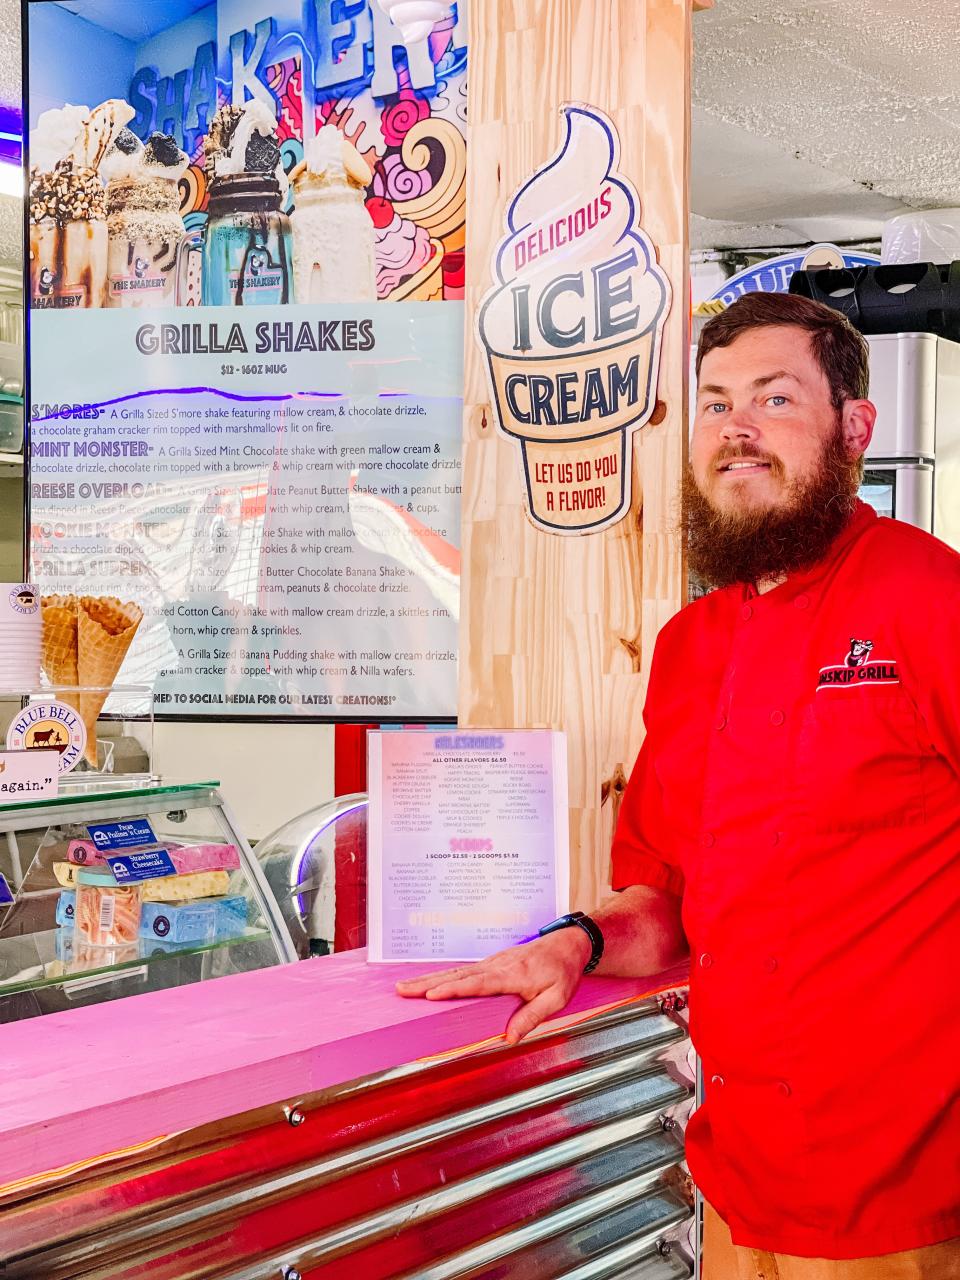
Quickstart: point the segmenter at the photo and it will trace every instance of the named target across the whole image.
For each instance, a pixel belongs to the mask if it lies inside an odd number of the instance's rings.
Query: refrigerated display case
[[[680,973],[642,980],[587,977],[563,1015],[514,1048],[501,1040],[510,999],[456,1002],[400,1000],[392,988],[405,966],[367,965],[362,951],[240,976],[225,983],[226,999],[212,1000],[213,986],[167,991],[128,1007],[134,1023],[120,1031],[121,1062],[96,1046],[109,1009],[93,1008],[9,1030],[18,1059],[36,1071],[34,1088],[18,1077],[0,1114],[0,1162],[8,1173],[0,1192],[0,1270],[12,1280],[75,1276],[138,1280],[149,1274],[175,1280],[444,1280],[471,1277],[553,1280],[687,1280],[695,1274],[697,1245],[692,1186],[683,1164],[683,1134],[692,1103],[693,1077]],[[69,1056],[70,1080],[50,1060],[58,1052]],[[68,1097],[74,1079],[85,1082],[78,1096]]]
[[[298,956],[284,918],[250,849],[229,814],[215,782],[146,785],[108,790],[99,783],[48,799],[0,806],[0,870],[13,900],[0,908],[0,1024],[295,961]],[[152,873],[122,887],[96,845],[93,832],[115,831],[119,824],[134,824],[139,844],[127,847],[141,856],[131,874]],[[78,909],[89,895],[97,920],[78,918]]]
[[[238,882],[259,910],[258,938],[159,956],[144,954],[94,972],[1,972],[0,1007],[21,993],[64,1009],[152,989],[150,1000],[129,1002],[118,1019],[107,1004],[7,1028],[7,1052],[20,1066],[0,1115],[1,1271],[12,1278],[87,1274],[132,1280],[149,1272],[174,1280],[254,1280],[364,1276],[365,1280],[486,1275],[685,1280],[696,1273],[699,1236],[692,1185],[683,1162],[683,1134],[693,1102],[695,1062],[687,1031],[685,967],[647,979],[586,978],[565,1011],[520,1046],[506,1047],[501,1035],[512,1001],[402,1001],[393,988],[407,966],[367,965],[355,928],[365,897],[366,796],[355,794],[299,816],[250,851],[242,842]],[[0,947],[42,948],[59,888],[52,851],[95,823],[147,820],[164,843],[239,839],[213,783],[64,798],[0,811],[0,855],[29,862]],[[333,947],[351,952],[287,966],[283,960]],[[220,960],[237,976],[221,984],[203,982]]]

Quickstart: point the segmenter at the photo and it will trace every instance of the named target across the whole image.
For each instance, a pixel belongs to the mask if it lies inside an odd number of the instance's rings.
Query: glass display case
[[[299,956],[282,912],[253,853],[235,827],[215,782],[180,784],[154,783],[108,791],[99,779],[86,790],[82,786],[54,798],[0,806],[0,1018],[3,1023],[294,961]]]
[[[295,817],[257,843],[255,854],[301,958],[357,949],[366,945],[367,862],[366,857],[367,814],[368,799],[365,793],[344,795]]]

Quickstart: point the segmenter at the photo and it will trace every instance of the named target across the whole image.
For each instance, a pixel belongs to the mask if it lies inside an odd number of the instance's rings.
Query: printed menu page
[[[548,730],[405,731],[369,734],[368,903],[368,951],[370,962],[474,960],[535,935],[539,927],[569,909],[569,854],[566,739],[562,733]]]

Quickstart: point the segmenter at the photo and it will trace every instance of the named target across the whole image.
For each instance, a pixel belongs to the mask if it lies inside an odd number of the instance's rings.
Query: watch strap
[[[597,968],[604,951],[604,940],[602,931],[599,926],[592,918],[581,912],[572,912],[564,915],[544,926],[538,931],[540,937],[568,927],[577,927],[587,934],[591,942],[591,955],[583,971],[584,975],[590,974]]]

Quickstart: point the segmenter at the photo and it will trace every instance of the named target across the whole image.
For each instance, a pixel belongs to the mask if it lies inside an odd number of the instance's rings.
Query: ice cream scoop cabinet
[[[0,1022],[5,1023],[293,961],[297,957],[285,922],[250,850],[232,822],[214,782],[196,784],[77,789],[50,799],[0,806],[0,889],[7,888],[0,905]]]

